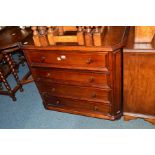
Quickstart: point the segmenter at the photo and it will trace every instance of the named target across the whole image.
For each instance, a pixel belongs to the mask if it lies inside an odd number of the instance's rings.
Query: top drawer
[[[66,68],[78,69],[95,70],[108,71],[108,65],[109,67],[108,60],[108,53],[106,52],[93,52],[67,51],[28,51],[27,54],[27,56],[29,60],[31,66],[46,67]]]

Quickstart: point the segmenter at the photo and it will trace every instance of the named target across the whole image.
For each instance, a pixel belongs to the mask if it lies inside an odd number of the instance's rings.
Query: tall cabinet
[[[124,93],[123,105],[124,109],[123,108],[124,118],[126,120],[130,120],[138,118],[142,118],[152,123],[153,124],[155,124],[155,44],[154,31],[155,27],[141,27],[136,29],[135,27],[131,27],[127,44],[123,51],[123,62],[124,70],[123,68],[124,75],[123,73],[124,81],[124,89],[123,93]]]

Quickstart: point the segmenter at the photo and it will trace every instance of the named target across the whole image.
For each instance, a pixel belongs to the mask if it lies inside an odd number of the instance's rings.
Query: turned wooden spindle
[[[96,46],[101,46],[102,44],[102,36],[101,29],[99,29],[99,26],[95,26],[95,30],[93,34],[93,39],[95,47]]]
[[[0,90],[3,90],[3,87],[1,82],[0,85]]]
[[[13,100],[14,101],[16,101],[16,99],[15,95],[11,89],[11,88],[7,81],[2,73],[3,71],[0,70],[0,79],[6,88],[9,94]]]
[[[48,32],[47,37],[48,35],[48,41],[50,45],[55,45],[54,37],[54,33],[53,28],[54,27],[48,26]]]
[[[83,27],[82,26],[78,26],[77,39],[79,45],[84,45],[84,36]]]
[[[95,26],[95,33],[99,33],[99,26]]]
[[[44,26],[40,26],[38,27],[39,31],[39,35],[40,33],[39,37],[41,45],[42,46],[48,46],[47,32],[46,27]]]
[[[37,46],[41,46],[40,39],[39,38],[39,34],[37,30],[37,26],[32,26],[31,28],[33,31],[33,37],[34,45]]]
[[[64,31],[63,26],[58,26],[58,31],[59,35],[64,35]]]
[[[88,46],[92,46],[93,45],[93,41],[92,32],[91,33],[92,29],[91,28],[93,27],[90,26],[86,26],[85,39],[85,45]]]
[[[104,33],[104,31],[109,27],[101,26],[100,32],[103,33]]]
[[[12,61],[13,59],[11,54],[4,54],[4,56],[6,60],[7,61],[12,74],[13,74],[14,77],[16,81],[20,88],[21,93],[23,90],[22,85],[20,81],[17,73],[16,73],[14,65]]]

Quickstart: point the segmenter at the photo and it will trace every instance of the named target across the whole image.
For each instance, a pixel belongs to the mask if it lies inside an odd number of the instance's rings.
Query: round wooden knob
[[[91,64],[93,62],[91,58],[89,58],[86,62],[87,64]]]
[[[41,57],[41,61],[42,63],[45,62],[46,57],[42,56],[44,57]]]
[[[52,92],[55,92],[56,89],[54,88],[52,88]]]
[[[90,84],[92,82],[94,82],[94,77],[90,77],[89,80]]]
[[[97,106],[94,106],[94,110],[96,111],[98,109]]]
[[[91,97],[94,98],[96,98],[96,93],[93,93]]]
[[[57,99],[56,104],[60,104],[60,101],[58,100]]]
[[[51,75],[51,73],[47,73],[47,77],[50,77]]]

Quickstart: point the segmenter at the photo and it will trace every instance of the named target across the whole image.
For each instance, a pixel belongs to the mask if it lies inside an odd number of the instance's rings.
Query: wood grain
[[[142,42],[142,43],[146,42],[151,43],[155,33],[155,27],[153,26],[136,26],[135,29],[135,42],[139,42],[138,43]]]
[[[154,68],[155,66],[155,53],[124,53],[124,111],[126,112],[130,112],[146,114],[155,115],[155,98],[154,93],[155,95],[155,80],[153,77],[155,76],[155,72]]]
[[[69,45],[64,43],[46,47],[36,47],[32,45],[28,45],[23,47],[24,51],[37,86],[43,100],[43,103],[46,109],[83,115],[88,116],[113,120],[120,118],[122,115],[122,49],[125,44],[128,32],[128,27],[111,27],[105,35],[104,40],[104,44],[101,46],[92,46],[89,39],[85,37],[85,43],[87,40],[89,47],[85,46],[81,46],[74,44]],[[94,27],[87,27],[87,32],[83,34],[93,37],[92,36]],[[78,32],[82,32],[82,31],[78,29]]]

